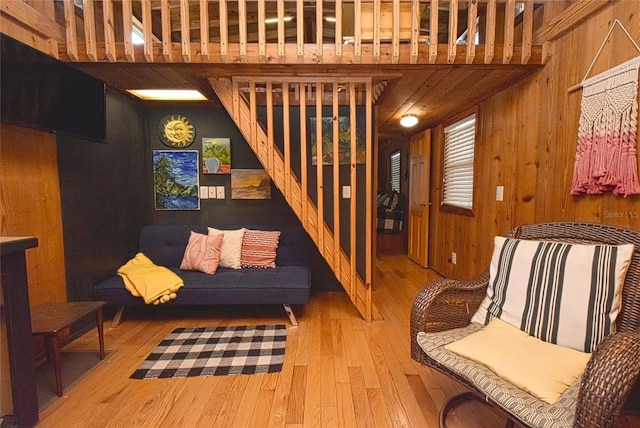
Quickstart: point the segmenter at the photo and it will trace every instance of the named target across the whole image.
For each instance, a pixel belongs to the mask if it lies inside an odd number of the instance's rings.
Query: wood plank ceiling
[[[379,137],[410,135],[421,129],[433,126],[478,103],[536,71],[540,65],[509,66],[505,67],[500,65],[492,66],[422,65],[361,65],[334,66],[320,65],[314,67],[290,65],[250,65],[171,64],[79,63],[74,65],[105,81],[109,87],[119,90],[132,89],[187,88],[200,87],[213,101],[213,105],[220,105],[208,83],[209,78],[230,78],[235,75],[274,75],[298,77],[308,75],[337,75],[372,76],[375,81],[389,81],[376,104]],[[408,130],[399,126],[399,118],[406,113],[416,114],[421,120],[416,127]]]

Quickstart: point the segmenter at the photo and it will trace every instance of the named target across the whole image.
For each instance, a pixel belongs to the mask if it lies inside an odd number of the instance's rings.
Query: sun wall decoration
[[[186,117],[178,115],[172,115],[166,116],[160,121],[158,132],[160,140],[166,145],[170,147],[180,147],[182,148],[190,146],[195,140],[195,128]]]

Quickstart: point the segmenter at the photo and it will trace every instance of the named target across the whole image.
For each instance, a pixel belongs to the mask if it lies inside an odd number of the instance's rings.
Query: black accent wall
[[[134,103],[114,93],[107,93],[107,144],[98,144],[59,135],[57,141],[68,300],[92,300],[93,285],[115,274],[116,270],[136,254],[139,231],[145,224],[173,224],[186,223],[222,226],[229,224],[299,224],[299,220],[277,188],[272,184],[270,200],[232,200],[230,175],[199,175],[200,186],[225,186],[225,199],[202,199],[199,211],[156,211],[154,206],[152,150],[173,150],[161,142],[157,132],[160,121],[167,115],[186,116],[195,128],[195,141],[185,150],[198,150],[201,158],[203,137],[230,137],[232,152],[232,168],[261,169],[261,164],[225,109],[206,108],[176,104],[150,107]],[[312,290],[317,291],[334,291],[342,289],[335,276],[315,247],[312,256]]]
[[[136,253],[140,227],[152,221],[153,200],[151,196],[152,178],[148,166],[151,160],[144,124],[144,111],[116,94],[107,93],[107,133],[106,144],[98,144],[60,135],[57,136],[58,163],[67,286],[67,296],[70,301],[92,300],[92,291],[95,284],[115,274],[116,270]]]
[[[299,221],[282,195],[273,184],[271,190],[272,198],[264,200],[231,200],[231,176],[227,174],[202,174],[202,165],[200,165],[200,186],[225,186],[225,199],[200,199],[200,211],[153,211],[153,224],[168,224],[179,223],[220,225],[249,223],[260,224],[295,224]],[[202,138],[229,138],[231,143],[231,169],[262,169],[263,167],[225,109],[178,106],[172,107],[160,107],[147,110],[147,130],[150,142],[150,157],[153,150],[182,150],[181,148],[169,147],[162,143],[158,135],[158,127],[165,116],[186,117],[191,125],[195,127],[195,138],[193,143],[183,150],[197,150],[199,154],[199,162],[202,164]],[[153,165],[151,161],[146,166],[153,175]],[[153,198],[153,186],[147,188]]]
[[[261,200],[241,200],[231,199],[231,175],[205,175],[201,173],[199,177],[200,186],[225,186],[225,199],[201,199],[199,211],[153,211],[153,224],[173,224],[177,223],[204,224],[215,226],[223,226],[227,224],[300,224],[298,219],[280,191],[271,183],[271,199]],[[159,125],[166,116],[185,116],[195,129],[195,140],[186,150],[199,150],[200,162],[202,162],[202,138],[229,138],[231,145],[231,169],[263,169],[262,165],[225,109],[205,108],[175,105],[151,108],[147,110],[147,131],[150,141],[150,153],[154,150],[170,150],[174,149],[163,144],[158,135]],[[333,273],[316,248],[311,256],[312,264],[312,290],[317,291],[330,291],[343,290]],[[153,167],[150,161],[147,166],[152,174]],[[152,193],[154,187],[150,186],[148,191]]]

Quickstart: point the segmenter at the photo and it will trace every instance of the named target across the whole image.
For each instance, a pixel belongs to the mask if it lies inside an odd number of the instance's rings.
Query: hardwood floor
[[[301,326],[291,327],[282,308],[254,306],[191,308],[150,308],[138,312],[126,311],[121,325],[116,329],[105,327],[106,348],[117,352],[41,413],[39,427],[391,427],[438,427],[438,411],[447,398],[461,391],[461,387],[444,376],[419,365],[410,358],[408,333],[411,304],[415,294],[435,273],[419,267],[402,255],[380,255],[376,264],[374,299],[377,319],[368,325],[357,313],[343,292],[316,293],[307,306],[293,307]],[[177,379],[133,380],[128,378],[161,339],[174,328],[219,325],[265,324],[284,323],[288,325],[287,347],[283,371],[274,374],[201,377]],[[448,427],[485,428],[504,426],[504,419],[482,404],[470,402],[455,409],[447,419]],[[97,348],[97,334],[95,328],[64,348],[84,350]]]

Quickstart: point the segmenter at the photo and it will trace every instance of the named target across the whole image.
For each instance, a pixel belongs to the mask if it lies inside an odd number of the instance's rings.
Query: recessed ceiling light
[[[415,126],[418,122],[418,118],[416,115],[412,114],[408,114],[401,117],[400,124],[404,127],[411,127]]]
[[[170,89],[132,89],[126,91],[144,100],[180,101],[203,101],[208,99],[203,94],[196,90]]]

